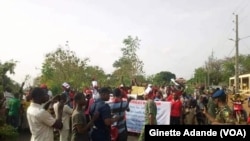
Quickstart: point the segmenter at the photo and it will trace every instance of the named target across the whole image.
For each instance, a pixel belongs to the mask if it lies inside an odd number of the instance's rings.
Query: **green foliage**
[[[0,125],[0,140],[12,140],[16,139],[19,135],[18,131],[13,127],[11,125],[3,124],[4,125]]]
[[[169,84],[172,78],[175,79],[176,79],[176,75],[170,72],[166,71],[163,71],[158,73],[154,76],[153,81],[153,83],[160,86],[163,85]]]
[[[20,88],[20,85],[14,81],[10,79],[7,75],[7,73],[13,74],[15,73],[14,70],[17,62],[12,60],[10,61],[6,61],[8,62],[2,63],[0,62],[0,102],[0,108],[2,107],[3,101],[1,101],[1,100],[3,97],[3,93],[4,91],[7,87],[11,89],[13,94],[14,93],[19,92]],[[0,116],[0,140],[10,140],[15,139],[18,137],[18,133],[16,129],[11,126],[6,124],[5,121],[6,121],[5,118],[4,114],[2,114]],[[1,108],[0,110],[2,110]],[[2,111],[0,112],[2,113]]]
[[[215,59],[212,54],[212,56],[209,57],[207,62],[205,62],[205,67],[200,67],[196,69],[195,68],[195,72],[194,77],[192,81],[195,82],[200,85],[202,84],[211,85],[228,85],[229,79],[231,77],[235,75],[235,58],[233,57],[227,57],[223,59]],[[240,55],[239,58],[239,74],[245,74],[250,73],[250,55]]]
[[[123,83],[127,84],[131,82],[131,80],[138,76],[140,76],[144,74],[143,68],[144,64],[143,63],[139,58],[136,53],[136,52],[139,48],[140,44],[140,39],[139,41],[138,37],[133,38],[130,36],[127,37],[127,38],[123,40],[125,47],[121,48],[121,49],[123,56],[113,63],[113,68],[114,66],[116,70],[113,73],[113,79],[120,80],[123,76]],[[119,83],[121,83],[120,81]]]
[[[9,71],[10,74],[14,74],[15,73],[14,70],[16,66],[16,64],[17,62],[13,60],[9,60],[11,61],[8,61],[4,63],[1,63],[0,61],[0,87],[1,85],[0,90],[4,91],[3,90],[7,87],[12,87],[9,85],[12,85],[12,80],[6,75]]]
[[[250,73],[250,62],[249,64],[250,60],[250,55],[249,54],[247,55],[240,55],[239,58],[239,67],[240,65],[239,72],[241,74],[245,74]]]
[[[45,83],[51,88],[53,93],[58,93],[59,90],[58,90],[62,83],[66,81],[67,82],[73,87],[80,87],[81,84],[81,80],[84,79],[84,72],[86,64],[87,64],[88,58],[82,59],[84,60],[81,59],[76,56],[75,52],[69,50],[65,50],[61,48],[56,48],[58,49],[54,52],[53,52],[46,54],[46,57],[42,67],[42,70],[41,83]]]
[[[97,79],[99,84],[102,84],[107,79],[105,74],[104,72],[100,67],[96,66],[91,66],[87,65],[87,64],[89,60],[88,58],[80,59],[82,58],[77,57],[76,53],[70,50],[67,50],[59,47],[55,52],[48,53],[45,58],[42,68],[42,75],[43,76],[36,78],[36,83],[45,83],[52,90],[53,94],[59,94],[61,91],[61,85],[63,82],[67,82],[72,86],[70,87],[76,90],[81,91],[83,87],[89,87],[93,78]]]

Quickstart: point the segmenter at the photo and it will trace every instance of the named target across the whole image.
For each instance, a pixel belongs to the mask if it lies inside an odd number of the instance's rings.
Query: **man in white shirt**
[[[27,110],[27,117],[31,133],[31,141],[54,141],[54,137],[53,130],[54,128],[58,129],[62,129],[63,126],[62,121],[62,111],[64,103],[60,102],[58,110],[58,117],[56,120],[47,110],[47,109],[52,101],[56,99],[60,99],[58,95],[53,98],[47,102],[45,101],[47,98],[46,99],[47,94],[45,92],[42,88],[37,87],[32,90],[31,95],[31,99],[32,101],[30,105]],[[46,102],[46,103],[43,108],[42,104],[45,103]]]
[[[70,126],[70,118],[73,112],[73,109],[66,104],[65,104],[63,108],[62,118],[63,128],[59,131],[60,135],[60,141],[67,141],[69,140]],[[60,102],[58,102],[53,105],[53,108],[55,112],[56,118],[58,118],[58,110]],[[61,94],[60,99],[61,97],[62,102],[65,103],[67,102],[67,98],[66,94]]]

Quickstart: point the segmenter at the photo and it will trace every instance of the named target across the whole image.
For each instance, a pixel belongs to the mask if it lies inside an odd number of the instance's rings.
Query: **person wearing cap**
[[[53,96],[53,93],[52,92],[48,87],[46,84],[41,84],[40,87],[41,88],[44,90],[45,90],[45,91],[48,95],[50,100]]]
[[[72,109],[73,108],[73,104],[71,103],[70,92],[70,86],[67,82],[63,82],[65,83],[62,83],[63,92],[61,92],[67,96],[67,101],[68,107],[69,105]]]
[[[203,112],[208,119],[211,123],[213,125],[234,125],[235,123],[235,118],[233,117],[233,113],[229,106],[227,104],[226,99],[227,101],[227,96],[224,91],[225,90],[217,90],[212,96],[214,102],[216,107],[216,113],[215,118],[209,114],[208,113],[206,109],[206,107],[203,111]]]

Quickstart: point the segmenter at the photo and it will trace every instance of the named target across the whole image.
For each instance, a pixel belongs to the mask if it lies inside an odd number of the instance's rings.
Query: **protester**
[[[19,93],[15,93],[13,98],[10,98],[7,104],[8,105],[7,108],[8,106],[7,112],[8,110],[8,124],[12,125],[15,129],[18,129],[19,125],[19,119],[21,111],[21,101],[19,99]]]
[[[171,100],[171,104],[170,119],[170,124],[173,125],[179,125],[181,124],[182,114],[182,102],[180,100],[180,96],[177,92],[173,92],[172,95],[173,95],[173,99]]]
[[[144,99],[148,101],[146,102],[145,107],[145,122],[141,133],[139,137],[139,140],[137,141],[145,141],[145,125],[156,125],[157,123],[156,114],[157,116],[157,109],[156,104],[152,98],[151,100],[151,98],[147,93],[144,95]]]
[[[72,99],[70,96],[71,87],[70,86],[67,82],[63,82],[65,83],[62,83],[62,86],[63,92],[61,92],[67,96],[67,105],[72,108],[73,108],[73,104]]]
[[[158,90],[155,95],[154,101],[163,101],[163,96],[162,91]]]
[[[216,106],[214,102],[213,101],[212,95],[218,90],[220,89],[211,89],[208,94],[208,98],[207,109],[208,114],[214,118],[215,118],[216,114]],[[209,120],[207,118],[207,124],[211,124]]]
[[[129,104],[129,102],[133,99],[129,98],[128,97],[127,101],[123,101],[122,96],[123,98],[123,96],[122,92],[120,88],[115,88],[113,92],[113,100],[109,103],[110,109],[111,107],[111,112],[113,116],[122,116],[123,118],[115,123],[115,125],[111,125],[118,128],[118,132],[117,141],[127,141],[128,135],[127,127],[126,125],[125,112],[127,111]]]
[[[99,116],[97,120],[94,121],[94,125],[93,130],[91,134],[92,141],[109,141],[111,140],[111,136],[110,127],[113,123],[119,121],[124,116],[117,116],[113,118],[111,116],[111,111],[110,106],[106,103],[104,102],[109,101],[110,97],[111,90],[107,87],[102,87],[104,88],[100,88],[99,93],[99,98],[95,100],[95,102],[91,105],[90,112],[92,117],[94,114],[95,113],[99,113],[100,116]]]
[[[73,109],[66,104],[65,103],[63,108],[62,119],[63,127],[60,131],[59,129],[60,138],[59,136],[59,141],[68,141],[70,136],[70,118],[73,112]],[[55,114],[56,118],[58,118],[58,112],[60,101],[56,102],[53,106],[53,107]],[[65,94],[61,94],[60,97],[61,101],[64,103],[68,102],[67,101],[67,96]]]
[[[5,112],[6,120],[7,124],[9,121],[8,116],[9,118],[8,114],[8,110],[9,108],[8,105],[9,107],[8,103],[11,98],[14,98],[14,94],[12,93],[12,89],[10,87],[6,87],[4,93],[4,99],[6,100],[3,101],[3,105],[5,108]]]
[[[86,104],[86,102],[85,95],[82,93],[77,93],[74,97],[75,106],[76,106],[73,112],[72,117],[72,134],[71,141],[90,141],[89,135],[88,133],[90,128],[94,125],[93,122],[98,118],[99,114],[100,113],[96,113],[91,120],[87,123],[86,116],[85,118],[83,106],[87,105]]]
[[[56,99],[60,100],[58,95],[54,97],[50,100],[46,102],[46,101],[48,97],[47,95],[42,88],[36,87],[31,92],[31,99],[32,101],[30,105],[27,110],[27,117],[31,134],[31,141],[54,141],[54,138],[53,129],[62,129],[63,125],[62,120],[62,112],[64,104],[61,100],[58,107],[58,118],[55,119],[47,110],[52,101]],[[44,106],[41,105],[45,102]]]
[[[99,89],[97,80],[93,78],[92,83],[92,95],[94,100],[97,100],[100,96],[99,91],[98,93],[98,89]]]
[[[91,105],[95,102],[94,101],[92,94],[92,91],[88,89],[85,91],[86,103],[86,105],[84,111],[84,113],[86,117],[87,122],[89,122],[91,118],[90,115],[90,109]]]

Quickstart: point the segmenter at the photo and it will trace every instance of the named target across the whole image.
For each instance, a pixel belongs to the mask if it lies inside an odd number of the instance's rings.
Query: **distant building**
[[[239,75],[239,91],[243,93],[250,92],[250,74],[242,74],[244,75]],[[230,77],[229,80],[229,89],[233,90],[235,86],[235,77]]]

